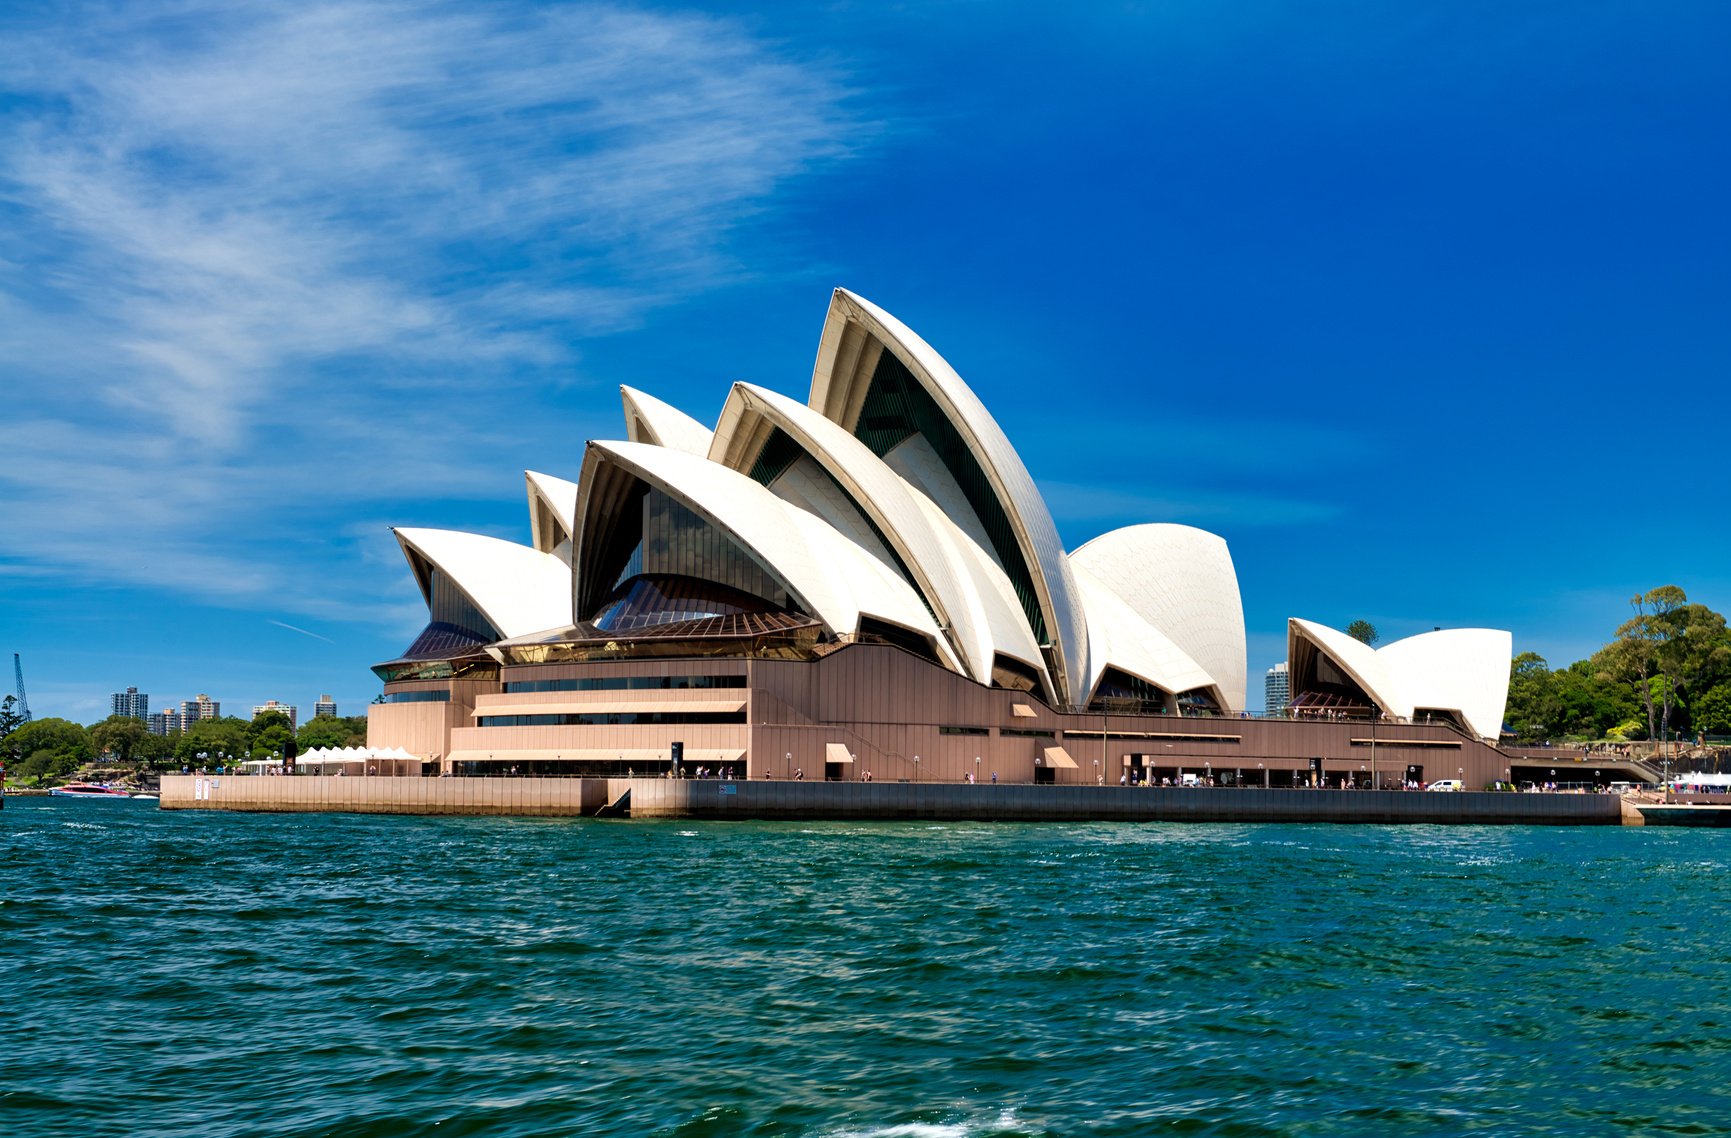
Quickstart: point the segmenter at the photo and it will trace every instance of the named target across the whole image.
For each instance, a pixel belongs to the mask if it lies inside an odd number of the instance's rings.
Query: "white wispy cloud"
[[[375,597],[344,606],[305,581],[304,527],[397,496],[496,496],[509,490],[492,456],[568,436],[545,416],[507,417],[574,365],[581,340],[633,326],[656,309],[737,275],[729,242],[790,179],[844,156],[858,133],[841,81],[819,65],[788,59],[728,21],[591,3],[557,7],[351,0],[298,5],[205,2],[74,8],[31,22],[0,23],[0,70],[7,95],[0,132],[0,340],[13,411],[1,427],[0,558],[237,601],[268,595],[285,610],[331,617],[364,613]]]

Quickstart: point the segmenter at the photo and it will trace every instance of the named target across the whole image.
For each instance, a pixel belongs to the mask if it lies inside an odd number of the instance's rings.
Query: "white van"
[[[1458,779],[1444,779],[1431,782],[1426,790],[1438,792],[1460,792],[1465,790],[1463,781]]]

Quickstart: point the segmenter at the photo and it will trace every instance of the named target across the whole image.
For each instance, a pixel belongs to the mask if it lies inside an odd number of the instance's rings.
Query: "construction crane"
[[[29,722],[31,718],[26,695],[21,663],[20,653],[14,653],[17,704],[16,711],[21,717],[20,724]]]

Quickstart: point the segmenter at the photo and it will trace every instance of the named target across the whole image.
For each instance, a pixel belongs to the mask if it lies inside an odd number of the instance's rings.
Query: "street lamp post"
[[[981,757],[976,755],[974,760],[976,765],[975,776],[975,784],[978,785],[981,768]]]
[[[914,780],[916,783],[920,781],[919,770],[919,765],[921,761],[920,755],[916,754],[912,760],[914,767]]]
[[[784,769],[784,778],[790,778],[792,773],[791,751],[784,753],[785,764]]]
[[[1258,762],[1259,778],[1264,789],[1270,788],[1268,786],[1267,774],[1264,763]]]

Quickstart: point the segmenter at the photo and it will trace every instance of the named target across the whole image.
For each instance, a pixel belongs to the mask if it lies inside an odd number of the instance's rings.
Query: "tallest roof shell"
[[[1020,457],[983,403],[939,353],[893,316],[850,291],[838,288],[833,295],[813,373],[810,406],[856,435],[882,352],[888,351],[907,369],[957,434],[988,484],[1013,539],[1013,549],[996,548],[1013,580],[1019,577],[1033,590],[1030,624],[1044,625],[1049,670],[1061,701],[1071,705],[1086,697],[1089,649],[1086,617],[1080,593],[1050,512]]]

